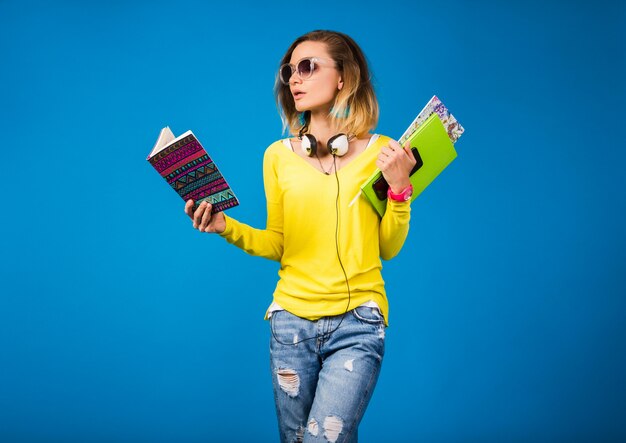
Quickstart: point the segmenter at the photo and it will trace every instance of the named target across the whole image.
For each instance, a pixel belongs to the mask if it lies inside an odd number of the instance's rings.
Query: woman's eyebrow
[[[302,57],[296,60],[295,63],[292,61],[289,62],[292,64],[294,64],[302,60],[306,59],[310,59],[314,58],[316,59],[320,59],[325,58],[320,56],[314,55],[308,55],[303,57]]]

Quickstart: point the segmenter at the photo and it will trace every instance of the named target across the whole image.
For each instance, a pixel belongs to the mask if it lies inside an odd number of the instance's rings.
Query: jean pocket
[[[277,325],[279,329],[284,329],[286,325],[289,325],[290,321],[288,312],[284,310],[278,310],[273,312],[269,319],[270,327],[273,333]]]
[[[299,317],[285,310],[274,311],[269,321],[272,339],[271,343],[275,342],[282,345],[294,345],[302,339],[307,327],[308,320]]]
[[[355,307],[351,312],[359,321],[370,324],[379,324],[384,323],[384,318],[380,312],[377,308],[364,306]]]

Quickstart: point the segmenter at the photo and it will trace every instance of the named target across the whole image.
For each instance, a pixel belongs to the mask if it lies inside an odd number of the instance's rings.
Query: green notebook
[[[409,176],[413,187],[412,201],[455,159],[457,154],[447,132],[438,115],[434,112],[409,138],[411,149],[417,161],[413,173]],[[374,207],[382,218],[386,209],[388,184],[384,179],[379,169],[360,187],[365,197]]]

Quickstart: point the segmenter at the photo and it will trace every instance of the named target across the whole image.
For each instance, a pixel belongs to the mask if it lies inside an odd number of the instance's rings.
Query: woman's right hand
[[[186,202],[185,209],[186,214],[193,220],[193,227],[201,232],[214,233],[221,233],[225,230],[226,224],[224,216],[222,212],[211,214],[212,206],[204,200],[195,211],[193,211],[194,201],[195,200],[191,199]]]

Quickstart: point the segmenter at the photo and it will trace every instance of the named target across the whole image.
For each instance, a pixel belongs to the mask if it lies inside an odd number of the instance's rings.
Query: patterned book
[[[164,127],[161,132],[153,149],[147,159],[154,168],[181,197],[185,201],[193,199],[195,203],[194,211],[203,200],[212,204],[212,214],[239,205],[239,201],[217,167],[201,144],[192,132],[188,131],[176,138],[169,127]]]
[[[437,96],[433,96],[430,100],[407,129],[399,140],[399,144],[403,145],[420,126],[434,113],[436,113],[444,126],[452,143],[456,143],[465,130],[439,99]]]

